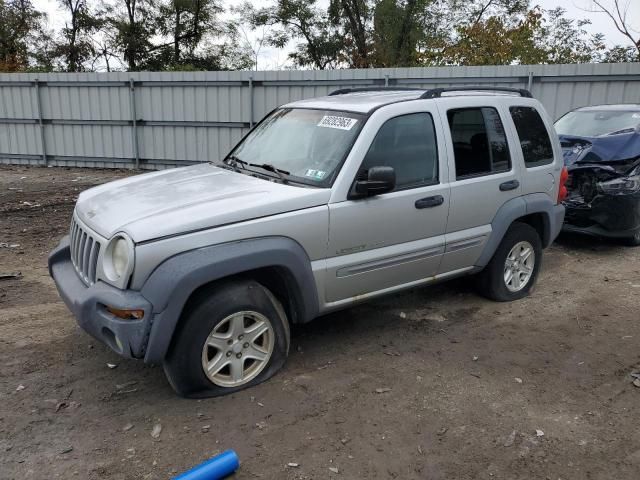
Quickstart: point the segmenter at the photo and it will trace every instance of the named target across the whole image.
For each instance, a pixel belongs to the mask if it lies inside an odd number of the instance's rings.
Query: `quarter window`
[[[515,125],[520,142],[526,167],[533,167],[552,163],[554,158],[552,145],[546,128],[537,110],[531,107],[518,106],[510,108],[510,112]]]
[[[396,175],[396,190],[438,183],[438,159],[435,129],[432,117],[429,113],[415,113],[395,117],[385,122],[376,135],[363,161],[362,168],[365,171],[372,167],[379,166],[389,166],[394,168]]]
[[[488,107],[476,108],[454,109],[448,111],[448,119],[454,147],[456,174],[456,179],[492,174],[511,170],[511,161],[506,136],[502,122],[496,109]]]

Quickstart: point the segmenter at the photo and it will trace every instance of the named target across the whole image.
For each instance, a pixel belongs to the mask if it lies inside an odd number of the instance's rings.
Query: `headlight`
[[[619,178],[604,182],[597,183],[598,190],[603,193],[610,195],[626,195],[640,192],[640,176],[638,175]]]
[[[133,268],[134,256],[134,246],[132,241],[128,236],[123,233],[119,233],[114,236],[108,244],[103,259],[103,270],[108,279],[113,282],[124,282],[130,274]]]

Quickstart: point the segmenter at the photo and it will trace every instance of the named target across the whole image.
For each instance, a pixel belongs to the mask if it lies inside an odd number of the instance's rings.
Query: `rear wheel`
[[[169,353],[164,363],[165,372],[170,383],[180,395],[192,397],[204,397],[224,395],[263,382],[275,374],[285,362],[290,344],[289,324],[283,308],[270,291],[255,281],[235,281],[200,293],[194,298],[185,312]]]
[[[540,238],[536,230],[528,224],[516,222],[508,230],[489,263],[478,277],[478,288],[484,296],[497,301],[511,301],[527,296],[535,283],[542,262],[542,247]]]
[[[640,246],[640,230],[636,232],[634,236],[627,238],[625,243],[629,246]]]

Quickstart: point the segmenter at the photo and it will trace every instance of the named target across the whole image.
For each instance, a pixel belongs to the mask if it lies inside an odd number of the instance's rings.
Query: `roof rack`
[[[511,93],[516,93],[523,97],[532,98],[532,94],[529,90],[506,87],[490,86],[463,86],[459,87],[452,87],[429,89],[420,96],[421,99],[427,99],[440,98],[444,92],[469,91],[491,91]]]
[[[386,86],[374,86],[370,87],[345,88],[336,90],[328,94],[328,96],[333,96],[347,94],[351,93],[366,92],[394,91],[424,91],[424,88],[410,87]]]

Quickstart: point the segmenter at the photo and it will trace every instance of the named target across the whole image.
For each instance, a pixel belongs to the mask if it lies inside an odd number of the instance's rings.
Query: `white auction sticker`
[[[335,116],[325,115],[318,124],[319,127],[333,128],[345,130],[349,130],[357,123],[357,119],[346,117]]]

